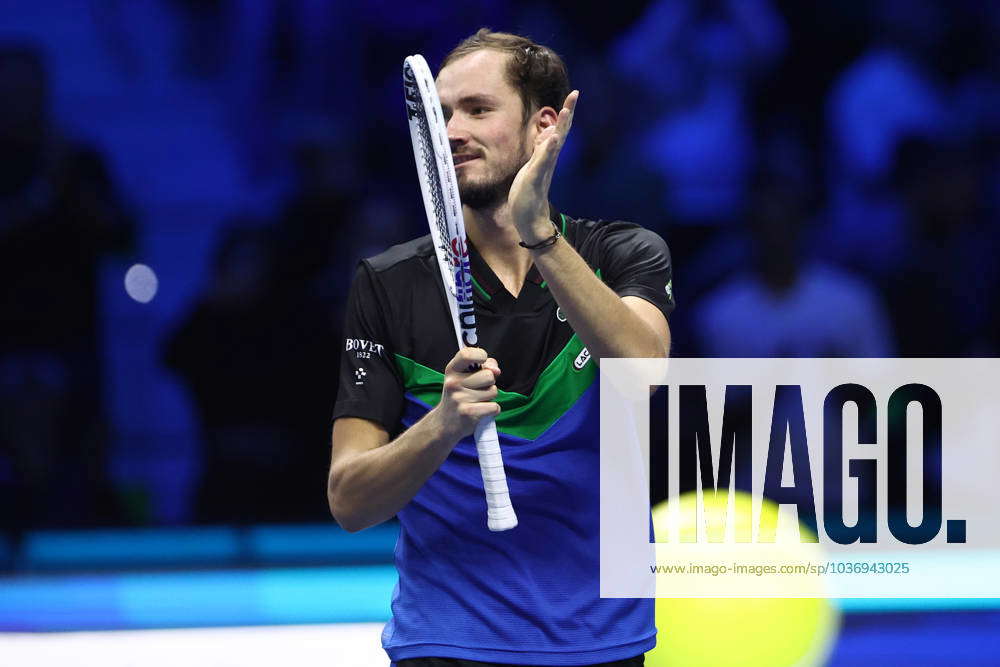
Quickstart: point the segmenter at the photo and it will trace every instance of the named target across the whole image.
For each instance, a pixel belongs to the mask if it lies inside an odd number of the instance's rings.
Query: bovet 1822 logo
[[[381,356],[385,347],[381,344],[363,339],[346,338],[345,343],[345,352],[356,351],[356,358],[363,359],[371,359],[372,355]]]
[[[574,362],[574,368],[577,370],[581,370],[587,363],[590,359],[591,356],[589,351],[585,346],[581,351],[576,358]]]

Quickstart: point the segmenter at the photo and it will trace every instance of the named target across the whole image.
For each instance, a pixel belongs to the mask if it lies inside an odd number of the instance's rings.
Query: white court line
[[[380,644],[381,623],[343,624],[85,632],[57,633],[0,633],[0,664],[6,667],[145,667],[388,667],[389,661]]]

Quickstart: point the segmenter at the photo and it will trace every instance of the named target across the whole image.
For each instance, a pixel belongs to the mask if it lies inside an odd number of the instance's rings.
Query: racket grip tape
[[[495,532],[509,530],[517,526],[517,518],[510,500],[494,419],[490,417],[482,420],[477,424],[474,434],[487,501],[487,522],[489,530]]]

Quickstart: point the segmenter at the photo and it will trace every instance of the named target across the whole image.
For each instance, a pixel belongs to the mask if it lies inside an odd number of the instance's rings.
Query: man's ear
[[[536,112],[536,129],[540,132],[546,128],[557,124],[558,120],[558,112],[553,107],[547,106],[540,109]]]

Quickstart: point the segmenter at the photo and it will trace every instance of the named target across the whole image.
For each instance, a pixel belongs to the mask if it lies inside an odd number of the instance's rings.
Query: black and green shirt
[[[518,527],[502,533],[490,533],[485,526],[485,502],[474,442],[464,438],[399,515],[401,532],[395,555],[400,580],[392,602],[393,617],[383,633],[383,644],[393,660],[425,656],[546,665],[600,663],[635,656],[651,648],[655,640],[652,600],[600,599],[598,589],[598,443],[597,367],[559,308],[541,275],[533,266],[518,296],[513,298],[470,243],[479,343],[500,365],[497,427]],[[432,242],[427,235],[360,262],[350,294],[338,397],[333,417],[361,417],[382,425],[393,437],[419,419],[440,399],[444,369],[458,348]],[[553,212],[553,222],[593,270],[618,295],[644,298],[669,316],[673,308],[670,254],[660,236],[635,224],[577,219]]]

